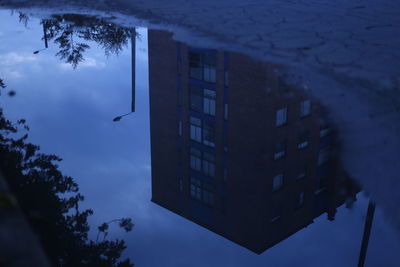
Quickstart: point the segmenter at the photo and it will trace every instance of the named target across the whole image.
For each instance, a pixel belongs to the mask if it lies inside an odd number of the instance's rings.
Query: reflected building
[[[149,50],[150,110],[152,177],[152,201],[157,204],[224,237],[256,253],[261,253],[303,228],[311,224],[315,218],[326,212],[330,220],[334,219],[336,208],[344,203],[349,193],[354,197],[355,193],[352,184],[337,163],[337,145],[334,138],[334,131],[326,124],[325,112],[319,103],[310,99],[300,90],[295,90],[284,83],[276,73],[277,66],[256,61],[244,55],[215,50],[194,48],[173,40],[170,33],[150,29],[148,36]]]

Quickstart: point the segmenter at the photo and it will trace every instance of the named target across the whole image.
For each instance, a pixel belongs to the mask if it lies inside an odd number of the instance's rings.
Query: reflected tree
[[[63,175],[59,168],[58,164],[62,159],[58,156],[41,153],[39,146],[27,142],[29,128],[24,119],[14,122],[9,121],[5,117],[2,109],[0,107],[0,168],[6,178],[11,190],[15,195],[34,231],[39,234],[41,243],[53,266],[73,267],[82,266],[115,267],[129,267],[134,265],[128,259],[120,261],[120,257],[126,247],[124,240],[106,240],[105,238],[100,242],[89,239],[88,234],[90,229],[87,219],[94,212],[90,209],[82,211],[78,206],[85,198],[80,194],[78,185],[72,177]],[[127,231],[132,230],[133,224],[129,218],[118,219],[120,227]],[[108,223],[104,223],[99,228],[105,235]]]
[[[107,56],[114,54],[119,54],[128,43],[131,37],[135,36],[136,33],[134,29],[120,26],[105,19],[94,16],[75,14],[65,14],[61,15],[53,15],[48,19],[44,19],[40,22],[43,25],[44,33],[42,38],[46,43],[52,40],[59,48],[59,52],[56,54],[60,59],[76,68],[80,62],[84,61],[84,52],[91,47],[87,42],[96,42],[104,51]],[[26,24],[29,18],[26,14],[20,13],[20,21]]]

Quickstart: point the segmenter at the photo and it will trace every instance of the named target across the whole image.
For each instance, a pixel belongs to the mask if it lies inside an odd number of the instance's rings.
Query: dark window
[[[318,165],[321,165],[326,163],[330,160],[331,154],[331,152],[330,147],[326,147],[328,148],[325,148],[319,151],[318,160]]]
[[[215,177],[215,157],[213,154],[206,152],[202,152],[199,150],[194,148],[190,148],[190,168],[195,171],[200,172],[207,176],[211,177]]]
[[[299,208],[303,206],[304,204],[304,200],[305,194],[304,192],[300,192],[297,196],[296,207]]]
[[[286,143],[285,141],[281,141],[281,142],[276,143],[275,147],[274,160],[276,160],[280,159],[284,157],[286,153]]]
[[[200,172],[202,168],[201,165],[201,161],[202,156],[201,155],[201,151],[197,149],[193,148],[190,148],[190,165],[191,169],[195,170],[196,171]]]
[[[212,83],[216,83],[216,58],[214,55],[194,53],[195,52],[190,52],[189,55],[189,59],[190,77],[195,79],[202,80]]]
[[[306,148],[309,144],[309,133],[305,131],[303,131],[303,132],[299,134],[298,139],[298,146],[297,144],[298,149],[302,149]]]
[[[213,122],[207,121],[203,121],[203,144],[213,147],[215,146],[215,125]]]
[[[300,117],[305,117],[311,114],[311,101],[309,100],[305,100],[300,103]]]
[[[296,177],[296,179],[304,179],[306,177],[307,173],[307,165],[302,165],[304,166],[300,166],[299,169],[298,173]]]
[[[200,179],[192,177],[191,176],[190,183],[190,195],[192,198],[202,202],[210,206],[214,206],[214,189],[213,185],[210,184],[205,182]]]
[[[211,147],[215,147],[215,123],[210,121],[205,120],[201,120],[200,118],[190,116],[190,139],[204,144]]]
[[[272,190],[274,191],[277,191],[282,188],[283,184],[283,174],[281,173],[273,177],[273,181],[272,188],[273,186]]]
[[[200,88],[193,86],[191,86],[190,90],[190,108],[195,111],[200,112],[202,112],[209,115],[215,116],[216,104],[216,92],[213,90],[206,89]]]
[[[276,126],[281,126],[287,123],[287,108],[283,108],[276,111]]]
[[[190,139],[198,142],[202,142],[202,133],[201,135],[202,129],[202,123],[201,119],[194,117],[190,117]]]

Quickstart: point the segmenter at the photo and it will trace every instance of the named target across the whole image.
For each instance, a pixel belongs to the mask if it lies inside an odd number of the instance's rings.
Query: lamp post
[[[46,26],[44,20],[43,23],[43,33],[45,44],[45,48],[38,50],[34,51],[33,54],[38,54],[39,52],[44,50],[48,48],[48,43],[46,30]]]
[[[131,37],[131,79],[132,95],[131,108],[131,112],[128,113],[123,115],[118,116],[113,119],[113,122],[116,122],[121,120],[122,118],[135,112],[135,54],[136,34],[135,27],[133,30],[134,32]]]
[[[369,244],[369,239],[371,231],[374,214],[375,208],[375,204],[374,202],[370,200],[368,207],[367,214],[365,221],[365,223],[363,237],[360,252],[359,258],[358,267],[363,267],[364,265],[367,252],[368,242]]]
[[[124,117],[131,114],[131,113],[135,113],[133,111],[128,113],[127,113],[123,115],[118,116],[113,119],[113,122],[119,121]]]

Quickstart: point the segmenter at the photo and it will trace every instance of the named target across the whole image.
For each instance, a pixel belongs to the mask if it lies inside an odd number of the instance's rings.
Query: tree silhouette
[[[34,231],[38,233],[44,249],[54,266],[73,267],[86,266],[109,267],[128,267],[134,265],[128,260],[119,261],[121,254],[126,247],[123,240],[108,241],[104,238],[101,242],[93,241],[88,238],[88,232],[90,228],[87,221],[88,217],[94,213],[89,209],[83,211],[79,210],[79,203],[85,199],[79,192],[78,184],[71,177],[63,175],[57,164],[62,160],[58,156],[41,153],[39,146],[27,142],[29,128],[23,118],[15,123],[6,119],[0,107],[0,167]],[[119,225],[127,231],[131,231],[133,225],[130,219],[124,217]]]
[[[62,15],[54,15],[49,19],[45,19],[40,22],[44,28],[44,32],[43,40],[53,40],[55,44],[57,44],[60,50],[56,55],[62,60],[76,68],[80,62],[84,61],[84,52],[91,47],[83,41],[92,41],[97,43],[105,52],[106,56],[113,54],[119,54],[128,43],[129,39],[136,34],[134,29],[119,26],[115,23],[111,23],[104,19],[92,16],[73,14],[64,14]]]

